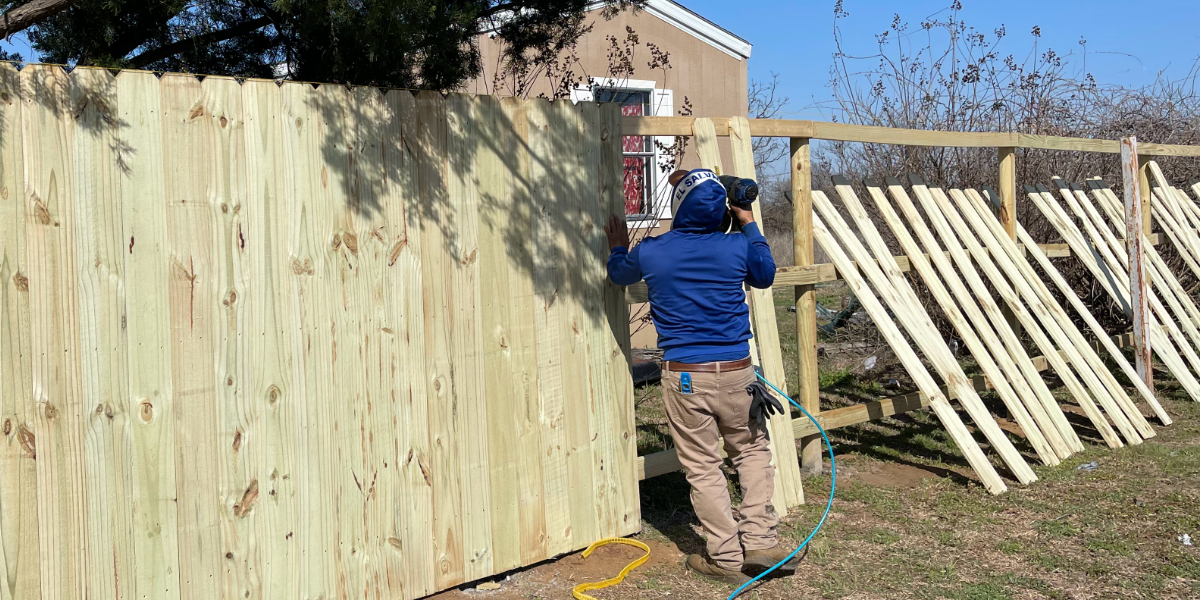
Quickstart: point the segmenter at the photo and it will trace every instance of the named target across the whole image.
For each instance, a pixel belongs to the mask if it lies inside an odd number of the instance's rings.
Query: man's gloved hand
[[[751,420],[757,421],[761,430],[769,437],[769,431],[767,427],[767,422],[772,414],[784,414],[784,407],[771,393],[765,385],[759,381],[756,381],[745,388],[752,398],[749,413]]]

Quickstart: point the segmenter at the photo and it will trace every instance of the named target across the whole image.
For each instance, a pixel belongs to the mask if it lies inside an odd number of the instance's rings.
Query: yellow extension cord
[[[626,566],[616,577],[598,582],[580,584],[573,588],[573,597],[577,600],[596,600],[595,598],[585,593],[587,591],[605,588],[620,583],[634,569],[645,563],[650,555],[650,548],[645,544],[639,541],[622,538],[610,538],[595,542],[586,549],[582,555],[586,560],[596,548],[612,543],[623,544],[640,548],[647,553]]]

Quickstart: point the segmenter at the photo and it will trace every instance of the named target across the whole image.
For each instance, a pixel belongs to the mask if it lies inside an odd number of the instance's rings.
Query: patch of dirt
[[[580,551],[496,578],[476,582],[431,596],[428,600],[527,600],[531,598],[570,598],[572,589],[582,583],[601,581],[618,575],[624,567],[644,554],[642,549],[622,544],[610,544],[599,548],[585,560]],[[674,544],[643,538],[639,540],[647,544],[651,549],[649,560],[633,572],[630,577],[656,567],[673,567],[682,563],[684,555]],[[486,583],[498,583],[500,588],[492,590],[486,589]]]
[[[850,470],[850,481],[872,486],[885,487],[908,488],[917,487],[924,480],[941,478],[943,474],[938,473],[928,467],[921,467],[898,463],[873,461],[861,461]],[[841,484],[839,480],[839,489]]]

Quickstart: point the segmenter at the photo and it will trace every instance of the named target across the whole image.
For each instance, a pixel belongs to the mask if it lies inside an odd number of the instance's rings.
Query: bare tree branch
[[[61,12],[77,2],[79,0],[32,0],[0,15],[0,37],[7,39],[13,34],[23,30]]]

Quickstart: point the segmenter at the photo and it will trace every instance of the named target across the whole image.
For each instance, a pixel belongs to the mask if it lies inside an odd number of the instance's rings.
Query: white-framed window
[[[625,161],[624,187],[626,202],[626,217],[630,222],[652,227],[660,219],[671,218],[670,187],[667,179],[672,168],[667,162],[663,149],[672,147],[675,139],[669,136],[625,136],[623,143]],[[657,88],[654,81],[592,78],[591,84],[577,88],[571,98],[576,101],[620,102],[624,116],[671,116],[674,110],[672,90]]]

